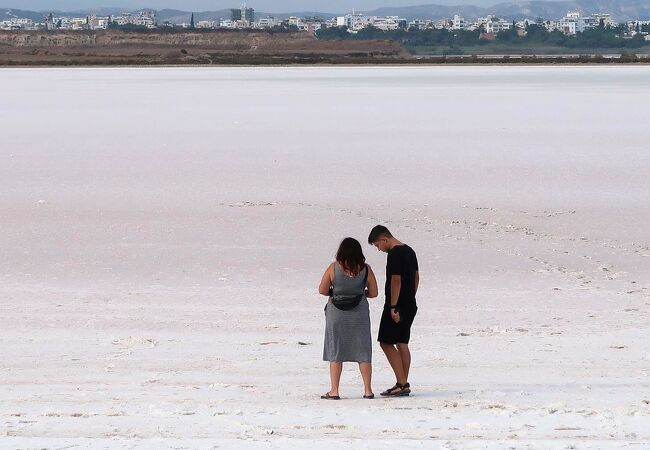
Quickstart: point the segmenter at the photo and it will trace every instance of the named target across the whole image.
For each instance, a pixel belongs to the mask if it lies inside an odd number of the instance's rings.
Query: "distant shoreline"
[[[598,54],[543,54],[432,55],[411,53],[399,42],[383,40],[319,40],[309,34],[296,32],[271,33],[262,31],[240,32],[196,32],[192,31],[169,33],[151,32],[147,33],[116,31],[80,32],[6,32],[0,32],[0,67],[55,67],[214,66],[339,66],[343,65],[362,66],[395,65],[506,65],[521,64],[530,65],[605,64],[609,65],[650,64],[650,55],[629,53],[604,55]]]
[[[144,62],[136,63],[111,62],[93,63],[82,60],[73,60],[63,63],[54,63],[38,61],[15,63],[0,62],[0,69],[17,68],[121,68],[138,67],[142,68],[183,67],[202,67],[207,68],[230,67],[367,67],[392,66],[396,67],[459,66],[645,66],[650,65],[650,57],[641,58],[637,60],[613,59],[601,60],[594,58],[581,58],[551,57],[534,59],[513,57],[509,58],[481,58],[477,61],[470,58],[429,58],[423,59],[358,61],[343,59],[339,61],[297,62],[289,60],[261,61],[254,62],[246,58],[239,62],[229,61],[229,62],[205,64],[201,63],[148,63]]]

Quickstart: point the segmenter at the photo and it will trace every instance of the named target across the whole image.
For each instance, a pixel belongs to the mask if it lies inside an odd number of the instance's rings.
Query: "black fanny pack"
[[[331,302],[337,309],[346,311],[353,309],[359,305],[364,296],[367,283],[368,273],[367,264],[365,268],[366,272],[364,277],[363,288],[363,293],[359,295],[350,296],[336,295],[331,295]]]

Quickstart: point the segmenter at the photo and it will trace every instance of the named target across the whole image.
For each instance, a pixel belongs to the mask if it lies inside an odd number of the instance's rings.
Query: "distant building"
[[[456,30],[464,30],[467,26],[467,21],[463,18],[458,15],[454,15],[454,16],[451,29]]]
[[[219,27],[219,23],[215,21],[209,21],[205,20],[203,21],[199,21],[195,24],[196,28],[207,29],[211,29]]]
[[[555,24],[554,28],[569,36],[573,36],[586,30],[598,27],[601,24],[606,27],[611,27],[617,25],[611,18],[611,14],[594,14],[590,16],[582,16],[579,11],[570,11],[565,17]]]
[[[261,18],[258,20],[257,25],[258,28],[272,28],[276,26],[280,25],[281,21],[271,16],[266,16],[268,17]]]
[[[570,12],[556,24],[558,30],[565,34],[570,36],[576,34],[578,29],[578,21],[580,17],[580,13],[576,11],[574,12]]]
[[[372,23],[373,26],[384,31],[389,31],[406,28],[407,26],[407,22],[405,19],[401,19],[397,16],[389,16],[385,17],[374,17]]]
[[[152,29],[157,27],[158,23],[157,18],[155,11],[151,10],[144,10],[135,15],[129,14],[129,13],[118,16],[111,16],[108,18],[108,22],[111,22],[119,26],[132,25],[136,26],[140,26]]]
[[[336,18],[336,26],[346,26],[351,33],[356,33],[371,26],[379,29],[383,31],[389,31],[407,27],[408,23],[406,19],[403,19],[397,16],[388,16],[384,17],[378,16],[363,16],[365,15],[353,12],[344,16],[340,16]]]
[[[617,23],[613,21],[610,14],[592,14],[591,16],[592,22],[594,26],[598,26],[602,23],[605,27],[612,27],[617,25]]]
[[[55,29],[55,24],[54,20],[53,15],[51,12],[47,17],[45,21],[45,30],[50,31]]]
[[[314,34],[321,29],[325,27],[325,25],[321,22],[306,22],[306,27],[305,31],[306,31],[310,34]]]
[[[241,21],[250,23],[254,23],[254,8],[247,8],[245,3],[238,9],[231,9],[231,20],[234,22]]]
[[[300,28],[303,24],[303,22],[301,18],[294,16],[290,16],[287,20],[286,24],[287,23],[290,26],[294,26],[298,28]]]
[[[506,20],[500,19],[490,18],[484,25],[486,33],[498,34],[499,32],[506,31],[510,30],[512,27],[512,23]]]
[[[341,16],[337,17],[337,26],[341,27],[345,26],[351,31],[356,29],[357,31],[365,26],[362,24],[365,20],[363,14],[355,13],[354,11],[350,14],[346,14],[345,16]]]
[[[638,26],[640,30],[643,26],[650,26],[650,20],[633,20],[635,21],[631,21],[627,22],[627,24],[628,30],[635,31]]]
[[[133,18],[133,24],[137,26],[143,26],[149,28],[155,28],[157,25],[157,19],[155,11],[151,11],[147,10],[148,11],[141,11],[138,15]]]
[[[366,27],[370,24],[369,18],[363,16],[363,14],[352,12],[354,13],[346,15],[346,24],[348,28],[351,32],[357,32],[362,29]]]
[[[439,30],[448,28],[451,26],[451,22],[447,19],[440,19],[442,20],[435,21],[434,24],[434,28]]]
[[[421,30],[435,27],[433,21],[429,20],[416,19],[411,21],[408,24],[408,29],[416,29]]]

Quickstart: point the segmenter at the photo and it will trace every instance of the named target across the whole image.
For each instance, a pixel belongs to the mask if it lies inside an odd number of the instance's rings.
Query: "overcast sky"
[[[145,7],[159,9],[170,8],[188,11],[206,11],[226,8],[237,7],[241,4],[241,0],[0,0],[0,7],[6,7],[30,10],[69,10],[93,7],[120,7],[137,9]],[[423,4],[436,4],[445,5],[468,4],[480,6],[489,6],[506,0],[362,0],[248,0],[247,4],[258,11],[271,12],[311,11],[326,12],[341,12],[348,11],[354,8],[361,10],[387,6],[409,6]]]

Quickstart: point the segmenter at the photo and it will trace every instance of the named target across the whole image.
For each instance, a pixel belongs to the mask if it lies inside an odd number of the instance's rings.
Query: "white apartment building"
[[[130,23],[126,16],[112,16],[111,19],[112,22],[119,26],[123,26],[128,24],[129,23]]]
[[[19,18],[12,18],[7,20],[0,22],[0,29],[5,30],[18,30],[22,29],[27,30],[32,30],[37,28],[37,24],[35,24],[31,19]]]
[[[373,24],[374,21],[372,17],[365,17],[360,14],[352,17],[350,22],[351,26],[348,26],[349,30],[353,32],[357,32]]]
[[[617,23],[613,21],[610,14],[593,14],[590,16],[595,25],[593,26],[599,26],[599,25],[602,21],[605,27],[612,27],[617,25]]]
[[[220,20],[219,25],[220,28],[237,29],[246,29],[250,28],[254,26],[254,24],[246,20],[238,20],[234,21],[230,19],[223,19],[225,20]]]
[[[401,19],[397,16],[389,16],[385,17],[373,17],[372,25],[377,28],[383,31],[390,31],[399,29],[401,27],[406,27],[406,20]]]
[[[87,28],[90,30],[96,30],[107,29],[109,24],[109,17],[99,17],[92,15],[87,18]]]
[[[203,20],[202,21],[198,21],[195,25],[196,28],[203,29],[212,29],[217,28],[219,24],[215,21]]]
[[[132,23],[137,26],[143,26],[149,28],[155,28],[156,24],[155,20],[149,17],[139,16],[138,16],[134,18]]]
[[[644,26],[646,26],[650,25],[650,20],[634,20],[636,21],[631,21],[627,23],[627,27],[630,32],[631,36],[635,36],[637,34],[636,30],[637,26],[640,28]],[[646,41],[650,41],[650,33],[648,33],[640,31],[642,35],[643,34]]]
[[[590,16],[582,16],[579,11],[571,11],[566,16],[556,23],[554,28],[562,32],[567,35],[571,36],[575,35],[579,32],[583,32],[588,29],[598,27],[602,22],[604,26],[609,27],[617,25],[611,18],[611,14],[594,14]]]
[[[416,19],[408,23],[408,29],[416,29],[420,30],[433,28],[435,27],[435,23],[431,20]]]
[[[516,24],[517,28],[524,29],[530,25],[535,25],[537,24],[537,20],[529,19],[524,19],[524,20],[516,22]]]
[[[89,18],[83,18],[77,17],[73,18],[63,17],[59,19],[60,21],[60,29],[65,30],[71,30],[75,31],[86,30],[90,27],[88,26]]]
[[[257,24],[256,24],[258,28],[272,28],[272,27],[280,25],[281,21],[271,16],[269,16],[262,18],[258,19]]]
[[[15,30],[20,29],[20,27],[12,21],[10,20],[5,20],[0,22],[0,29],[3,30]]]
[[[451,22],[447,19],[442,19],[434,22],[434,28],[439,30],[444,29],[450,28],[451,24]]]
[[[650,20],[634,20],[636,21],[631,21],[627,22],[627,26],[629,30],[634,30],[638,24],[639,27],[650,25]]]
[[[294,16],[292,16],[288,18],[287,23],[291,26],[295,26],[299,28],[302,26],[303,22],[301,18]]]
[[[463,18],[458,15],[454,15],[454,16],[451,29],[456,30],[462,30],[466,28],[467,26],[467,21]]]
[[[323,23],[320,19],[308,18],[305,19],[293,16],[288,19],[288,24],[295,26],[301,31],[308,32],[312,34],[324,27]]]
[[[506,20],[500,19],[496,19],[490,18],[484,25],[486,32],[496,34],[503,31],[509,31],[512,27],[512,23]]]
[[[576,11],[570,12],[556,24],[556,29],[567,35],[571,36],[576,34],[578,30],[578,21],[580,18],[580,13]]]
[[[389,31],[407,27],[407,21],[397,16],[388,16],[384,17],[376,16],[364,16],[363,14],[353,13],[345,16],[340,16],[336,18],[335,26],[341,27],[345,25],[350,33],[356,33],[365,28],[372,26],[383,31]]]
[[[363,14],[354,13],[343,16],[337,17],[337,27],[345,26],[351,31],[357,31],[363,28],[368,25],[368,18],[364,17]]]
[[[138,15],[134,16],[130,14],[126,14],[121,16],[111,16],[110,20],[117,24],[119,26],[130,25],[141,26],[149,28],[155,28],[157,25],[157,19],[154,11],[141,11]]]
[[[25,28],[34,26],[34,22],[30,19],[24,18],[18,18],[13,20],[20,26]]]

